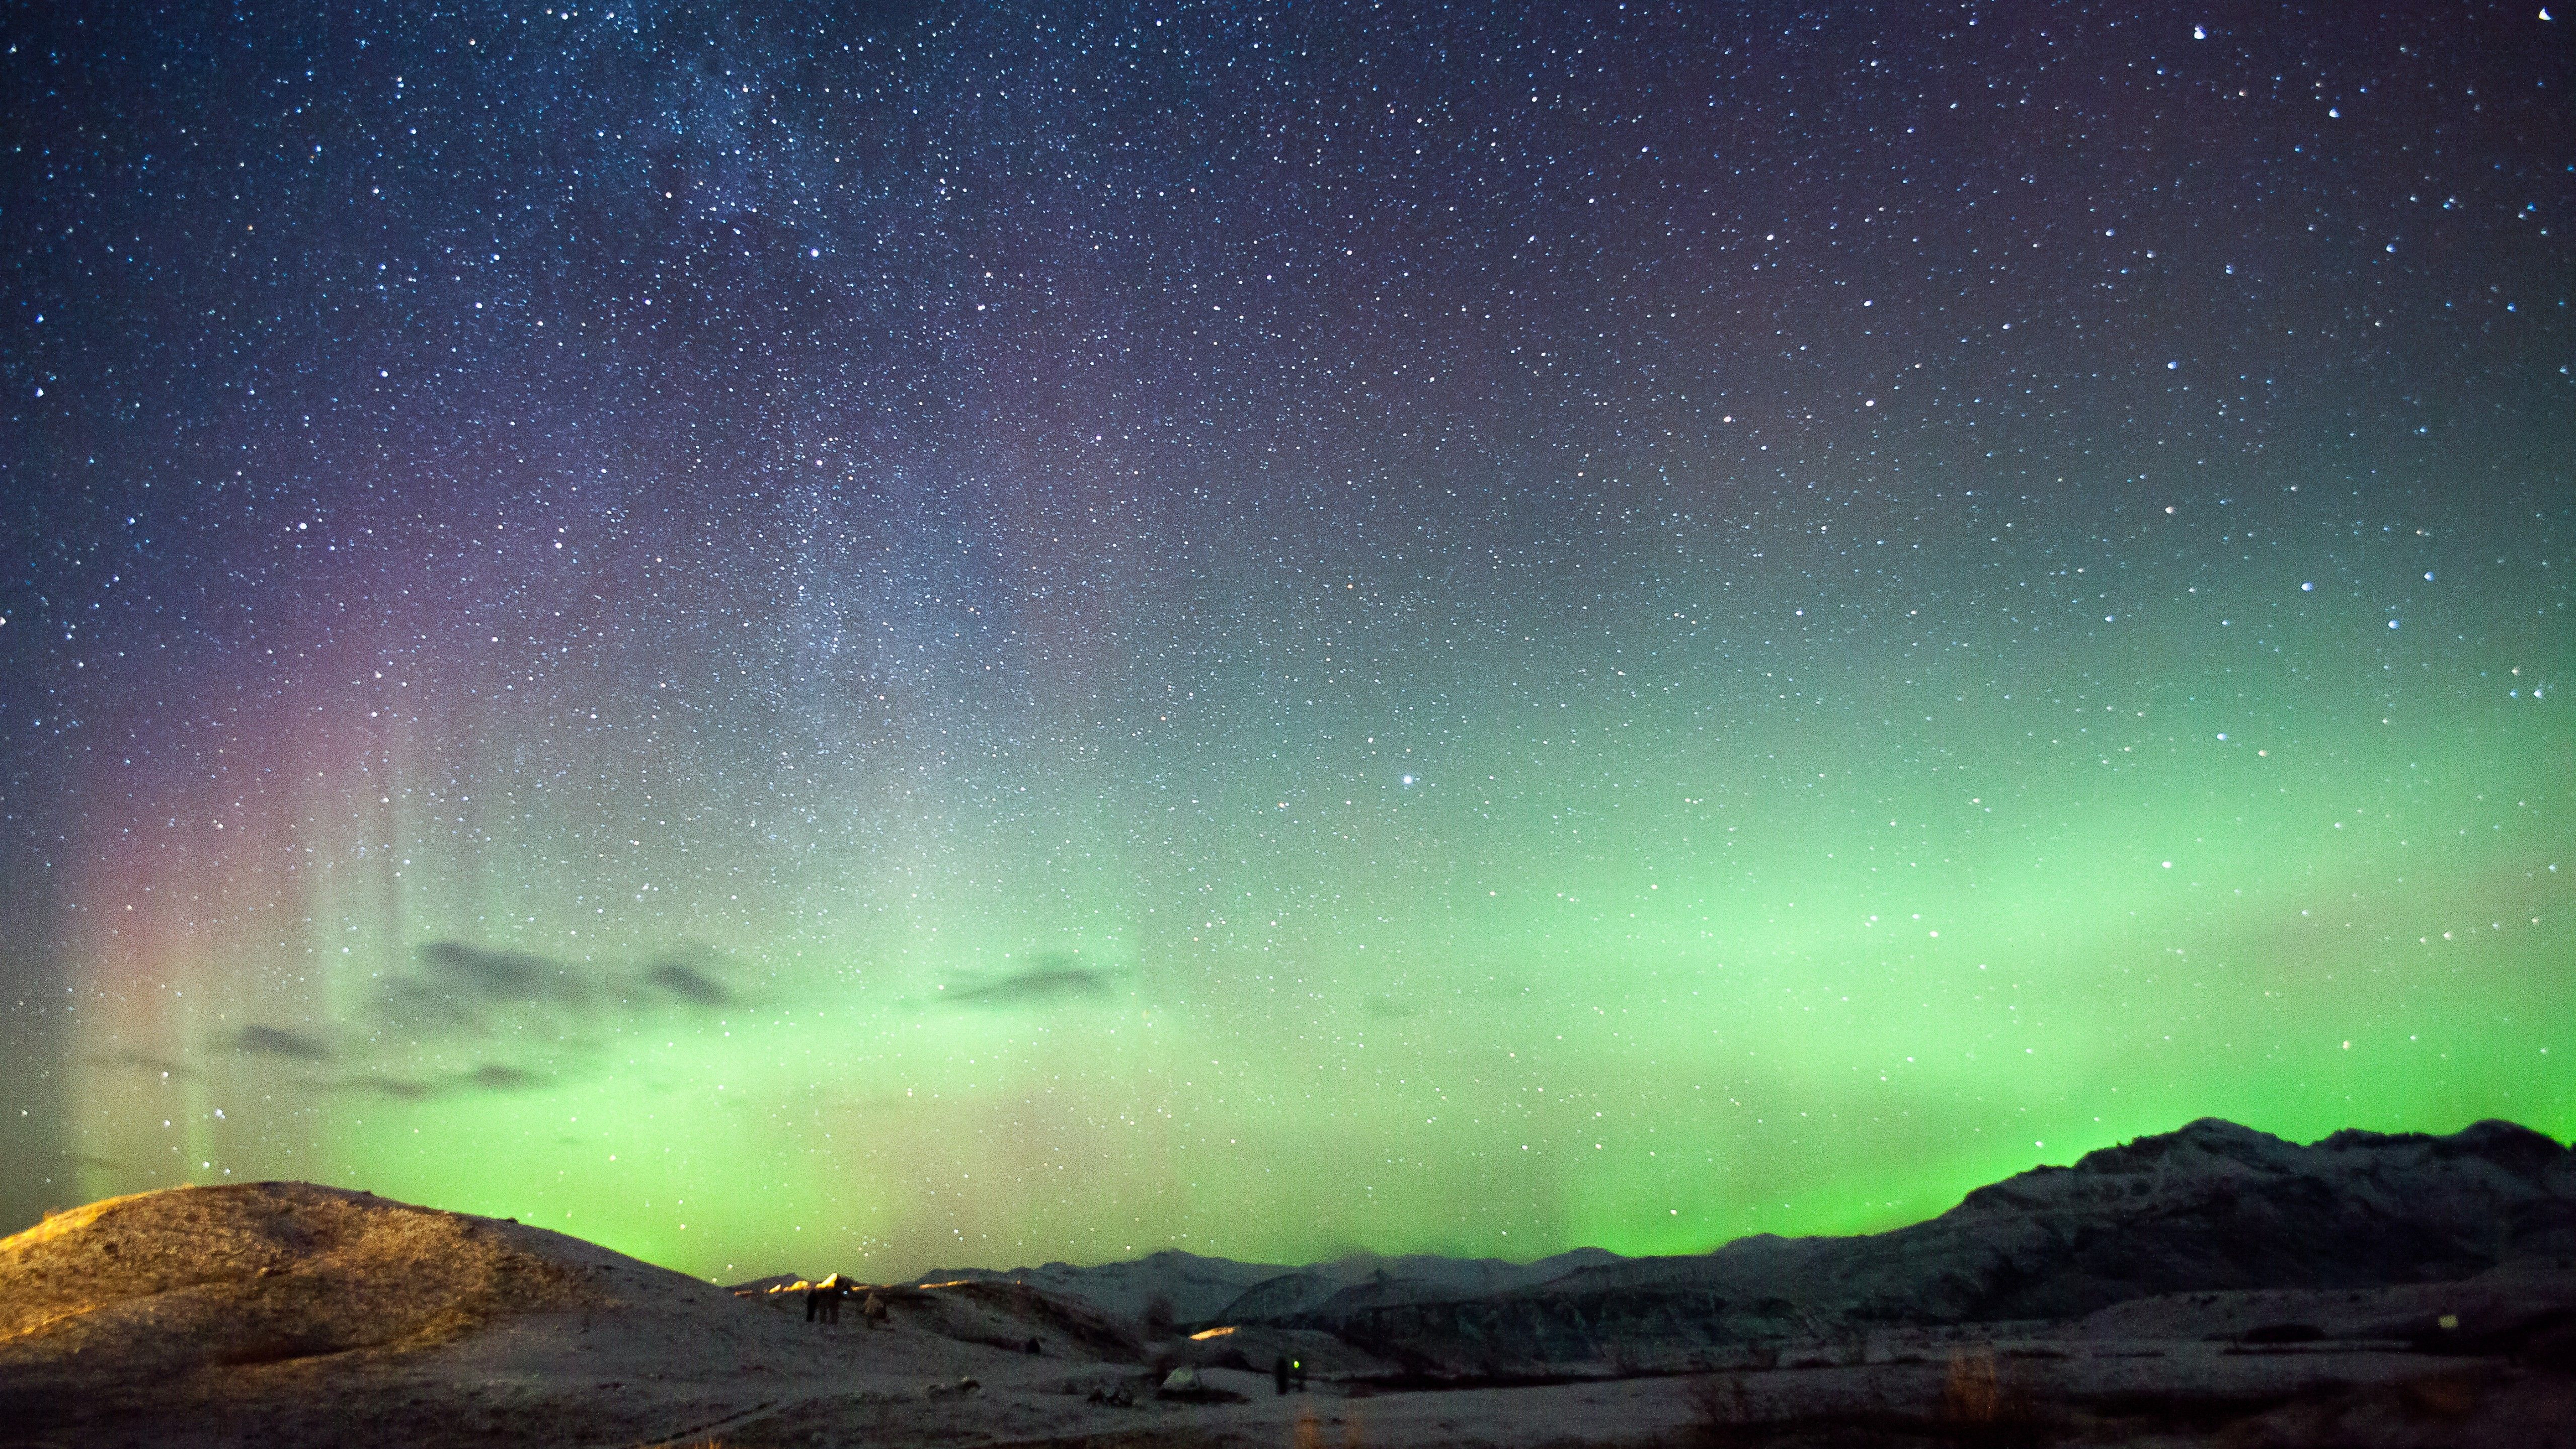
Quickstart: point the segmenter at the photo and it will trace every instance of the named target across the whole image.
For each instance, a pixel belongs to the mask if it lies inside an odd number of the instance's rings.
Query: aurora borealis
[[[0,1231],[79,1200],[189,1181],[297,1177],[545,1224],[702,1275],[1113,1260],[1165,1247],[1281,1262],[1372,1250],[1696,1252],[1743,1233],[1872,1231],[1939,1213],[1977,1183],[2210,1114],[2303,1140],[2343,1127],[2447,1131],[2489,1115],[2576,1135],[2576,735],[2567,722],[2575,452],[2567,24],[2527,4],[2386,8],[1164,5],[697,8],[17,9],[0,20],[7,284],[0,321]]]

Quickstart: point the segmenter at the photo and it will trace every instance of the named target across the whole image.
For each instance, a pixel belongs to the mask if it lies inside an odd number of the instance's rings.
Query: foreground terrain
[[[1624,1260],[1591,1250],[1532,1266],[1416,1258],[1285,1268],[1163,1254],[1132,1264],[936,1274],[875,1289],[885,1320],[807,1323],[796,1279],[723,1289],[542,1229],[293,1182],[173,1189],[78,1208],[0,1243],[0,1445],[653,1444],[1555,1445],[1560,1444],[2335,1444],[2540,1446],[2576,1440],[2576,1167],[2559,1143],[2498,1123],[2441,1139],[2343,1134],[2306,1148],[2216,1122],[1988,1187],[1933,1222],[1867,1239],[1753,1240],[1698,1258]],[[1269,1370],[1284,1357],[1306,1366],[1306,1387],[1281,1395]]]

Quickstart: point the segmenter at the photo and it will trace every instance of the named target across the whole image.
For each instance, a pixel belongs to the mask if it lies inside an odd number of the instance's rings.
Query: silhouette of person
[[[1276,1357],[1273,1370],[1276,1393],[1281,1396],[1287,1395],[1290,1388],[1290,1364],[1288,1358],[1283,1354]]]
[[[805,1295],[805,1320],[810,1323],[816,1322],[820,1317],[825,1290],[818,1284],[809,1286]]]
[[[825,1323],[835,1325],[839,1322],[841,1303],[850,1291],[846,1280],[836,1272],[823,1282],[823,1318]]]

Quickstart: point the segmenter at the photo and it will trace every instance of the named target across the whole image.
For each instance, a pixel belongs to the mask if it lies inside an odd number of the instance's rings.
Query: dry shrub
[[[1943,1422],[1958,1424],[1985,1424],[1995,1422],[2002,1414],[2005,1396],[1996,1359],[1991,1350],[1980,1350],[1974,1353],[1954,1353],[1950,1359],[1935,1414]]]
[[[2037,1443],[2041,1437],[2039,1417],[2029,1394],[2006,1383],[1994,1352],[1988,1347],[1969,1352],[1953,1353],[1933,1415],[1957,1444],[1993,1449]]]
[[[1325,1449],[1326,1443],[1322,1425],[1311,1407],[1301,1407],[1292,1427],[1292,1449]],[[1344,1422],[1340,1442],[1341,1449],[1364,1449],[1365,1439],[1363,1426],[1357,1413],[1350,1413]]]

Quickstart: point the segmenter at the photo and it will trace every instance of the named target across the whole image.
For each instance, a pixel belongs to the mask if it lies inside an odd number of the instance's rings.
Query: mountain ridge
[[[1584,1248],[1529,1264],[1410,1255],[1298,1266],[1248,1264],[1168,1250],[1130,1263],[1003,1272],[956,1270],[950,1276],[1019,1281],[1131,1316],[1161,1296],[1175,1322],[1325,1330],[1376,1352],[1448,1362],[1548,1364],[1595,1356],[1612,1340],[1705,1348],[1884,1325],[2072,1319],[2135,1298],[2175,1292],[2365,1287],[2466,1278],[2521,1258],[2576,1262],[2576,1152],[2540,1132],[2492,1118],[2447,1135],[2344,1129],[2305,1146],[2215,1117],[2094,1151],[2067,1167],[2042,1165],[1970,1191],[1946,1213],[1883,1233],[1842,1237],[1751,1235],[1699,1254],[1631,1258]]]

